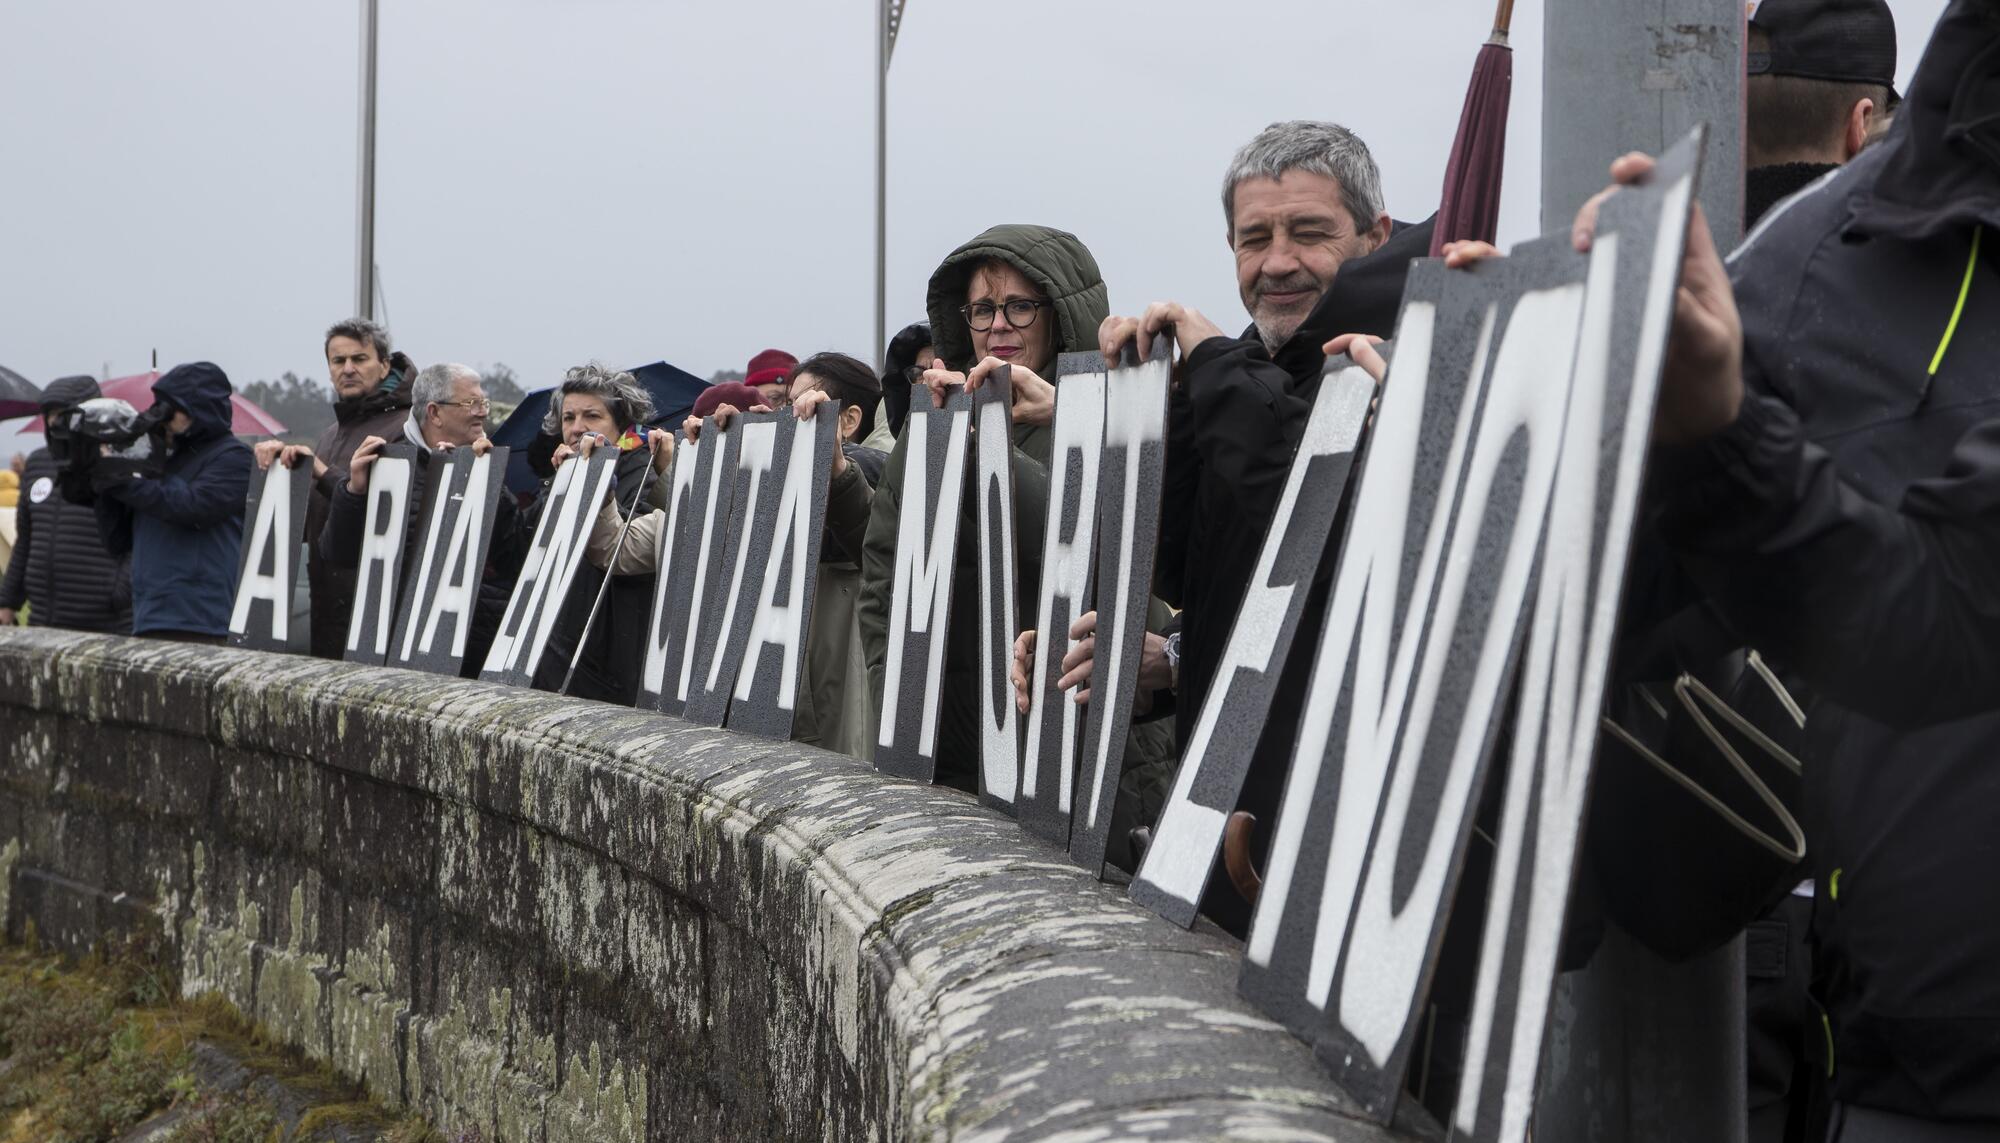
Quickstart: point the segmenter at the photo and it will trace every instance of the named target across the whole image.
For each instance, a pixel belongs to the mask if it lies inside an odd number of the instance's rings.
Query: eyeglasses
[[[987,331],[993,326],[996,314],[1004,309],[1009,326],[1015,329],[1024,329],[1030,326],[1037,320],[1040,309],[1050,303],[1037,299],[1009,299],[1001,307],[989,302],[976,302],[960,307],[959,311],[973,331]]]
[[[487,398],[469,401],[439,401],[430,403],[437,406],[455,406],[464,407],[473,413],[483,415],[490,412],[491,405]]]

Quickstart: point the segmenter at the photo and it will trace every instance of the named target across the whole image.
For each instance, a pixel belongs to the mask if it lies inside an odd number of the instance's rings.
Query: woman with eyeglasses
[[[947,255],[930,280],[927,305],[937,362],[912,392],[913,416],[922,400],[940,404],[950,386],[979,387],[1002,363],[1011,367],[1018,609],[1015,631],[1032,625],[1038,594],[1058,353],[1090,350],[1109,306],[1106,287],[1093,255],[1073,234],[1043,226],[1007,225],[991,228]],[[972,481],[967,482],[952,595],[937,743],[936,782],[968,790],[976,789],[979,745],[977,684],[979,679],[978,538]],[[879,702],[885,671],[887,619],[893,582],[907,433],[897,442],[874,498],[864,546],[860,618],[872,692]],[[1172,773],[1172,722],[1135,726],[1126,757],[1127,770]]]

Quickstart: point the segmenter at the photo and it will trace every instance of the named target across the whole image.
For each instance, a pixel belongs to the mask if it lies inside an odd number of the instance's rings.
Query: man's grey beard
[[[1307,312],[1303,313],[1280,334],[1275,327],[1270,326],[1253,311],[1252,316],[1260,338],[1269,353],[1274,354],[1300,329],[1310,315],[1312,307],[1308,307]],[[1299,289],[1308,290],[1315,295],[1323,294],[1325,287],[1308,275],[1296,274],[1287,278],[1260,283],[1259,294],[1273,290]]]
[[[1268,353],[1275,355],[1297,330],[1298,325],[1294,325],[1291,330],[1287,331],[1281,336],[1277,336],[1275,330],[1269,329],[1259,321],[1256,325],[1258,334]]]

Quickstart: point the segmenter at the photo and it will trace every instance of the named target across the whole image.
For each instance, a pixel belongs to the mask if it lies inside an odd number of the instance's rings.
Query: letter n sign
[[[931,781],[936,766],[936,743],[944,671],[947,628],[965,476],[972,397],[962,390],[952,393],[943,408],[933,408],[928,389],[915,385],[905,432],[907,439],[887,633],[887,648],[875,765],[886,773],[922,781]]]
[[[1397,1106],[1484,784],[1492,768],[1510,685],[1520,688],[1453,1136],[1510,1143],[1526,1139],[1637,496],[1684,245],[1700,132],[1665,157],[1647,187],[1623,191],[1605,204],[1592,253],[1578,256],[1562,235],[1518,246],[1511,257],[1457,273],[1422,264],[1412,273],[1391,370],[1347,529],[1243,967],[1242,992],[1309,1041],[1370,1116],[1386,1124]]]
[[[243,534],[236,588],[229,626],[230,644],[256,650],[287,651],[291,635],[291,607],[297,576],[300,543],[313,474],[309,462],[289,468],[275,462],[260,475],[253,474],[246,497],[245,516],[248,525]]]

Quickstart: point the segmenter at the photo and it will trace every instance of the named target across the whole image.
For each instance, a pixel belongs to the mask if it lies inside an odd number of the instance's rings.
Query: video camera
[[[135,476],[157,477],[163,471],[166,452],[165,425],[174,412],[172,405],[159,400],[143,413],[124,400],[98,397],[54,412],[47,419],[47,445],[63,481],[66,499],[82,500],[95,480],[125,480]]]

